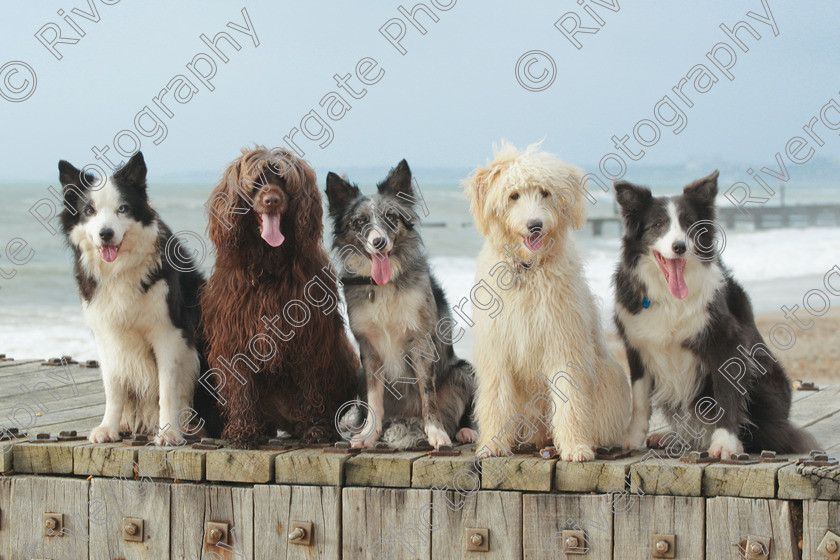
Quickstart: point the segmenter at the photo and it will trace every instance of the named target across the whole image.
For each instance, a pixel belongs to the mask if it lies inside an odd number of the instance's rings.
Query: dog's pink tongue
[[[391,266],[389,257],[385,254],[380,254],[376,255],[371,255],[371,275],[377,285],[384,285],[388,283],[391,277]]]
[[[116,246],[106,245],[107,246],[102,246],[101,251],[101,255],[104,260],[109,263],[114,261],[117,257],[118,251]]]
[[[280,216],[276,214],[271,215],[267,214],[260,214],[262,227],[261,236],[271,247],[279,247],[284,241],[284,237],[280,230]]]
[[[533,251],[539,250],[542,244],[542,238],[539,233],[535,233],[525,237],[525,243],[528,248]]]
[[[667,269],[669,274],[668,281],[668,287],[671,294],[678,299],[682,299],[686,297],[688,293],[688,289],[684,279],[684,270],[687,260],[680,258],[673,259],[665,259]]]

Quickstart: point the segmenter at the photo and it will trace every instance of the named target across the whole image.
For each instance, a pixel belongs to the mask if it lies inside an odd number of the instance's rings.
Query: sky
[[[109,154],[115,160],[114,136],[126,129],[138,137],[152,177],[184,181],[217,177],[244,145],[282,146],[284,137],[313,110],[332,128],[332,140],[324,147],[297,132],[297,145],[321,176],[328,170],[381,167],[383,172],[405,157],[413,167],[469,170],[490,158],[493,144],[504,138],[522,146],[542,140],[544,148],[575,164],[596,168],[603,155],[617,151],[609,138],[629,134],[640,119],[655,121],[654,107],[666,94],[683,110],[686,121],[683,130],[659,125],[661,136],[632,167],[647,165],[684,165],[708,171],[727,162],[745,167],[767,165],[831,98],[840,100],[840,8],[832,2],[727,1],[689,2],[615,2],[614,12],[593,0],[530,1],[452,0],[446,11],[425,0],[439,21],[417,14],[423,35],[399,12],[399,1],[239,2],[162,2],[68,0],[19,3],[0,20],[1,63],[25,61],[38,77],[30,97],[16,103],[1,98],[0,182],[56,183],[59,158],[80,166],[96,162],[91,148],[109,146]],[[678,102],[672,88],[698,63],[713,68],[719,79],[706,94],[684,87],[694,107]],[[79,37],[58,12],[91,11],[90,4],[98,10],[98,23],[73,14],[71,19],[85,34],[77,43],[56,45],[63,58],[59,61],[35,36],[52,37],[50,22],[59,26],[63,37]],[[555,64],[553,83],[541,91],[528,91],[517,79],[517,60],[530,50],[543,53],[529,68],[533,77],[550,68],[546,54]],[[184,105],[169,98],[170,118],[152,101],[177,75],[186,75],[199,89]],[[146,105],[156,112],[168,131],[159,143],[138,134],[134,119]],[[737,58],[728,80],[705,56],[719,42],[728,42]],[[211,92],[186,67],[200,52],[211,56],[217,66]],[[579,50],[553,24],[570,11],[595,33],[577,35]],[[349,107],[340,120],[330,121],[319,101],[331,92],[341,92]],[[824,129],[823,146],[815,146],[817,159],[840,160],[840,136]],[[222,62],[200,38],[201,33],[211,38],[225,30],[242,48],[220,43],[228,62]],[[749,22],[761,38],[740,32],[746,53],[718,27],[741,21]],[[389,22],[393,37],[403,28],[402,53],[379,30]],[[357,98],[338,87],[332,76],[349,74]],[[369,86],[354,76],[360,59],[375,59],[367,64]],[[768,5],[780,33],[746,13],[764,15]],[[256,39],[225,24],[246,28],[242,8],[247,11]],[[534,89],[546,86],[524,74],[522,62],[519,77]],[[9,76],[0,76],[20,91],[22,73]],[[600,27],[586,11],[587,7],[603,20]],[[308,119],[311,132],[318,128],[316,119]],[[129,148],[129,134],[120,139]]]

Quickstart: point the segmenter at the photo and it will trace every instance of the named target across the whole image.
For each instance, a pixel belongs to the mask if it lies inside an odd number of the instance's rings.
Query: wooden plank
[[[498,560],[514,560],[522,558],[522,494],[517,492],[501,492],[487,491],[475,492],[465,495],[452,491],[432,491],[433,511],[429,525],[432,539],[432,551],[431,558],[435,560],[475,559]],[[489,550],[482,552],[466,550],[469,529],[481,528],[489,530],[488,540]]]
[[[727,496],[765,498],[772,498],[776,497],[777,475],[779,470],[795,461],[797,457],[792,455],[778,456],[788,460],[780,463],[761,463],[746,465],[709,464],[703,472],[703,495],[708,496]]]
[[[282,560],[320,558],[339,558],[341,551],[341,489],[336,487],[290,486],[261,485],[254,488],[254,516],[257,521],[254,528],[254,560]],[[312,539],[311,545],[290,543],[288,536],[292,529],[292,522],[313,522]]]
[[[349,459],[344,463],[345,485],[352,486],[397,487],[407,488],[411,486],[412,463],[425,455],[425,453],[404,451],[392,453],[381,454],[363,452],[356,456]]]
[[[89,557],[88,501],[89,491],[89,483],[85,480],[65,478],[17,476],[12,479],[11,503],[16,504],[10,513],[11,517],[10,531],[12,536],[12,558],[50,558],[85,559]],[[64,515],[62,536],[45,537],[43,514],[49,512]]]
[[[102,413],[97,412],[92,416],[85,416],[80,414],[78,418],[58,422],[54,424],[47,424],[40,426],[40,430],[47,431],[51,433],[58,433],[62,430],[77,430],[78,433],[86,437],[94,427],[98,426],[101,422],[103,415]],[[102,410],[104,414],[104,406]]]
[[[77,475],[88,475],[132,478],[137,460],[138,447],[132,447],[120,443],[92,444],[87,443],[75,447],[73,452],[74,458],[73,473]]]
[[[523,498],[523,537],[522,542],[525,560],[564,557],[573,558],[577,556],[564,556],[557,552],[563,549],[563,530],[582,530],[585,534],[586,560],[612,560],[613,540],[613,515],[610,495],[526,494]]]
[[[547,492],[552,490],[552,480],[554,476],[554,469],[557,459],[546,460],[538,457],[519,455],[515,455],[508,457],[491,457],[483,459],[481,463],[483,473],[486,466],[487,476],[482,475],[482,488],[504,490],[537,491]],[[489,476],[491,472],[495,473],[503,469],[504,477]]]
[[[460,455],[447,457],[434,457],[427,455],[413,462],[412,467],[411,483],[413,488],[431,488],[446,489],[453,488],[468,489],[480,487],[481,479],[475,464],[475,445],[466,444],[454,447],[454,450],[460,451]]]
[[[591,492],[606,493],[616,489],[624,489],[628,482],[630,466],[641,461],[645,455],[637,451],[633,456],[622,459],[607,461],[571,462],[559,461],[555,464],[554,475],[554,490],[562,492],[573,492],[586,493]]]
[[[194,449],[188,446],[178,447],[144,446],[138,448],[137,460],[138,466],[138,472],[141,477],[158,478],[174,480],[201,481],[205,480],[205,470],[206,456],[213,451]]]
[[[431,529],[430,525],[431,491],[418,489],[350,488],[342,488],[342,557],[355,560],[387,558],[391,560],[402,560],[431,559]]]
[[[21,360],[0,361],[0,369],[6,368],[10,368],[22,366],[27,366],[32,367],[31,364],[38,364],[42,363],[45,359],[25,359]]]
[[[819,391],[809,391],[810,397],[794,402],[791,408],[790,419],[796,426],[800,426],[813,424],[824,418],[840,411],[840,386],[824,388]]]
[[[274,461],[279,452],[271,451],[228,449],[222,448],[205,455],[206,480],[211,481],[256,483],[264,483],[272,481],[274,476]]]
[[[675,558],[683,560],[704,560],[705,556],[705,500],[700,498],[661,496],[632,496],[628,498],[616,498],[614,505],[614,558],[624,560],[650,560],[654,551],[655,542],[654,535],[675,535]]]
[[[170,492],[168,484],[143,481],[95,478],[91,481],[89,510],[91,545],[90,560],[111,560],[115,558],[123,558],[156,560],[170,557]],[[143,538],[141,542],[127,541],[122,538],[124,522],[124,518],[138,518],[143,520]]]
[[[173,558],[184,559],[202,558],[209,560],[230,560],[253,557],[254,514],[253,499],[253,488],[246,488],[198,485],[192,484],[171,484],[170,488],[171,492],[171,554]],[[206,525],[209,521],[230,523],[231,529],[229,542],[219,545],[205,544],[205,533]]]
[[[63,399],[83,395],[100,394],[104,400],[104,389],[98,370],[83,369],[79,371],[72,371],[72,379],[65,379],[63,369],[52,368],[34,372],[9,376],[1,381],[4,391],[0,400],[0,409],[10,407],[20,401],[32,403],[45,403],[48,408],[50,404],[58,405],[63,403]]]
[[[5,473],[10,473],[13,469],[13,451],[15,444],[13,441],[5,441],[0,444],[0,474]]]
[[[339,486],[343,484],[345,463],[351,456],[347,454],[339,454],[327,453],[322,449],[298,449],[277,455],[275,462],[275,483],[329,486]]]
[[[840,467],[798,467],[795,463],[778,470],[778,497],[782,499],[840,499]],[[840,416],[837,414],[823,419],[805,428],[822,444],[829,443],[828,449],[838,449],[837,441],[838,435],[837,422]]]
[[[12,535],[11,534],[11,494],[12,478],[8,477],[0,477],[0,559],[11,558]]]
[[[817,552],[820,543],[829,530],[840,536],[840,502],[812,501],[803,501],[803,537],[802,560],[826,560],[825,556]]]
[[[662,451],[649,450],[642,456],[641,460],[630,465],[630,487],[636,492],[647,494],[662,495],[702,496],[702,480],[704,465],[684,463],[677,459],[671,459],[665,458]]]
[[[715,497],[706,500],[706,554],[708,558],[736,558],[738,550],[744,550],[745,542],[748,537],[772,538],[768,560],[790,560],[799,556],[798,543],[794,535],[794,525],[790,503],[779,500]]]
[[[16,444],[13,448],[13,468],[16,473],[59,474],[69,474],[73,473],[74,448],[85,443],[84,441],[55,442],[26,442]]]

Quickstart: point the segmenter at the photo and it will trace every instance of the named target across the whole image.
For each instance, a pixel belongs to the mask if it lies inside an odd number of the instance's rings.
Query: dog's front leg
[[[652,387],[652,377],[646,373],[639,354],[630,346],[625,345],[630,370],[632,389],[632,414],[629,426],[622,444],[625,449],[641,449],[645,444],[648,431],[651,412],[650,398]]]
[[[111,361],[103,356],[101,359],[103,384],[105,391],[106,403],[105,412],[101,424],[92,430],[88,438],[91,443],[101,443],[120,440],[119,430],[126,396],[126,390],[113,372],[110,365]]]
[[[426,373],[418,376],[419,387],[424,424],[424,428],[429,444],[436,448],[452,445],[451,439],[443,427],[440,417],[440,413],[438,407],[434,373],[431,369],[431,364],[423,364],[427,366]]]
[[[510,454],[514,443],[513,435],[506,425],[518,413],[516,395],[513,379],[513,373],[504,367],[505,361],[504,356],[486,356],[476,353],[476,377],[475,416],[478,423],[479,434],[476,453],[490,453],[496,456],[505,456]]]
[[[157,363],[159,399],[159,414],[158,423],[155,427],[155,443],[159,445],[178,445],[184,442],[180,422],[180,416],[190,405],[199,368],[199,359],[196,351],[190,348],[180,332],[160,332],[152,343]]]
[[[378,377],[371,375],[367,380],[367,397],[368,413],[362,431],[351,438],[351,446],[355,448],[364,447],[373,447],[379,439],[383,429],[384,407],[384,383]]]

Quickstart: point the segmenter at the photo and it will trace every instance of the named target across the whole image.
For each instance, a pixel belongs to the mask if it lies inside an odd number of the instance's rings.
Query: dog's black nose
[[[270,194],[262,198],[263,202],[267,207],[271,208],[280,204],[280,197],[275,194]]]
[[[542,230],[543,223],[541,220],[535,219],[527,221],[526,226],[531,233],[538,233]]]
[[[110,241],[113,237],[114,233],[113,229],[107,228],[100,230],[99,235],[102,241],[106,242]]]
[[[686,244],[684,241],[678,241],[673,243],[672,248],[674,252],[678,255],[681,255],[685,253],[687,249]]]
[[[387,245],[387,240],[383,237],[378,237],[373,239],[372,243],[375,249],[380,250],[384,249]]]

